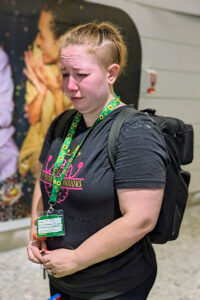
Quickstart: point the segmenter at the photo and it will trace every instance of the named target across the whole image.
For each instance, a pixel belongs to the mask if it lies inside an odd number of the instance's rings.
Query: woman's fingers
[[[32,52],[33,51],[29,50],[24,52],[24,59],[26,67],[27,68],[23,70],[28,79],[34,84],[39,92],[42,88],[42,92],[44,89],[44,85],[46,89],[48,88],[49,90],[53,92],[62,89],[62,76],[61,72],[56,76],[52,78],[48,74],[45,68],[45,66],[42,60],[42,57],[37,65],[35,61]],[[41,89],[42,84],[43,86]]]
[[[56,274],[55,269],[55,267],[53,266],[49,256],[47,257],[46,255],[47,251],[45,251],[45,260],[43,256],[43,267],[49,275],[54,276]]]
[[[41,248],[44,252],[45,250],[45,254],[47,250],[48,252],[47,247],[46,241],[42,240],[41,243]]]
[[[38,92],[38,93],[43,94],[45,94],[47,89],[47,88],[43,81],[41,80],[40,79],[35,72],[32,71],[32,69],[23,69],[23,72],[36,88]]]
[[[40,83],[39,80],[35,74],[31,69],[23,69],[24,74],[28,77],[27,78],[36,86],[36,89]]]
[[[47,274],[52,276],[55,277],[56,275],[56,273],[52,270],[54,269],[46,269],[46,272],[49,273]]]
[[[52,269],[53,267],[51,263],[49,262],[45,263],[43,263],[43,267],[46,269]]]
[[[26,66],[26,67],[29,71],[33,71],[35,65],[36,65],[34,61],[33,56],[30,56],[30,51],[25,51],[24,55],[24,59]]]
[[[31,73],[32,77],[34,75],[35,79],[37,76],[39,80],[40,77],[38,75],[39,68],[36,63],[34,59],[33,54],[31,50],[27,50],[29,51],[25,51],[24,55],[24,59],[27,71],[29,72],[29,76]]]
[[[24,67],[23,71],[25,75],[26,75],[29,80],[33,82],[35,78],[35,77],[32,71],[28,69],[25,69]]]
[[[49,76],[48,75],[45,70],[44,65],[42,59],[40,59],[39,64],[39,66],[38,66],[36,71],[37,75],[40,79],[41,80],[46,84],[46,80],[47,81]]]
[[[27,247],[27,251],[29,260],[33,261],[32,262],[40,264],[41,262],[41,257],[39,247],[39,243],[38,243],[35,241],[30,241]]]
[[[27,250],[28,254],[28,256],[29,260],[33,262],[34,263],[40,264],[40,262],[33,254],[31,250]]]
[[[37,66],[33,56],[33,54],[31,50],[28,50],[27,53],[27,59],[29,63],[29,64],[34,70],[34,66],[35,68]]]

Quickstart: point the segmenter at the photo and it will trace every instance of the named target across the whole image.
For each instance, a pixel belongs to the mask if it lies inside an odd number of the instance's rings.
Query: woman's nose
[[[77,81],[76,80],[73,76],[69,76],[68,83],[68,89],[71,90],[77,90],[78,88]]]

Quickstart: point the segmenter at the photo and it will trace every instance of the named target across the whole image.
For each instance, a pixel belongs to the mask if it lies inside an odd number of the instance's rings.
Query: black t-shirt
[[[65,221],[65,236],[47,240],[49,250],[60,248],[74,249],[93,234],[110,223],[121,215],[119,208],[116,189],[145,188],[164,188],[165,184],[167,157],[163,139],[157,127],[143,114],[138,114],[126,121],[120,132],[117,145],[115,169],[113,170],[109,162],[107,150],[108,136],[112,123],[118,114],[124,107],[117,108],[94,128],[86,139],[78,154],[70,166],[64,178],[55,209],[63,209]],[[148,277],[157,266],[153,249],[146,239],[142,239],[126,251],[110,259],[106,260],[74,274],[58,279],[50,277],[52,284],[66,293],[85,299],[104,299],[113,297],[132,289]],[[61,137],[54,137],[54,130],[58,119],[56,119],[49,128],[40,157],[40,161],[43,165],[41,176],[41,190],[45,210],[49,208],[48,201],[50,196],[52,184],[52,171],[66,133]],[[79,125],[63,164],[68,160],[73,150],[82,140],[89,130],[82,119]]]

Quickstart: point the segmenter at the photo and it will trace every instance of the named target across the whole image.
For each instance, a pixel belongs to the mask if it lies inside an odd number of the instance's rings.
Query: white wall
[[[121,4],[125,6],[127,2],[133,3],[137,3],[141,5],[151,6],[163,9],[186,13],[196,15],[200,15],[200,1],[198,0],[120,0],[122,1],[114,0],[109,1],[103,0],[84,0],[87,2],[99,3],[101,4],[119,7],[121,5],[115,2],[123,2],[125,3]]]
[[[159,114],[172,116],[180,118],[193,125],[195,134],[194,139],[194,161],[189,166],[183,167],[192,173],[190,192],[196,192],[200,190],[199,180],[200,176],[200,35],[198,34],[200,27],[200,19],[193,16],[178,14],[168,11],[161,11],[151,7],[140,7],[140,16],[145,14],[143,25],[138,22],[138,29],[141,34],[141,38],[143,53],[142,69],[150,68],[156,70],[158,78],[156,86],[156,91],[155,95],[145,95],[141,93],[139,104],[140,109],[151,107],[155,108]],[[142,76],[141,87],[142,92],[143,78]]]
[[[87,2],[93,2],[120,8],[130,15],[138,30],[141,39],[142,49],[142,70],[149,69],[154,69],[157,73],[156,93],[153,95],[147,95],[143,93],[144,83],[144,73],[142,73],[139,107],[141,109],[149,107],[156,109],[158,114],[172,116],[180,118],[194,126],[195,136],[195,157],[193,163],[184,168],[192,172],[192,178],[190,188],[190,192],[195,192],[200,191],[200,186],[199,182],[200,174],[200,33],[200,18],[193,14],[200,14],[200,0],[184,1],[186,0],[176,0],[172,1],[166,0],[90,0]],[[180,13],[176,13],[176,10],[188,12],[184,14]]]
[[[132,2],[136,2],[140,4],[144,4],[149,6],[153,6],[165,9],[170,10],[181,12],[184,12],[196,15],[200,15],[200,1],[198,0],[155,0],[128,0],[126,1]]]

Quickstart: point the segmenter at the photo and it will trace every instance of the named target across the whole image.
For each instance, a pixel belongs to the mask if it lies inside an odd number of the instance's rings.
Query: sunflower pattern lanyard
[[[67,171],[73,160],[76,156],[84,142],[90,133],[93,128],[98,124],[107,116],[112,112],[114,108],[120,104],[120,97],[115,94],[115,98],[105,107],[96,120],[94,124],[90,129],[84,139],[76,147],[71,156],[63,168],[63,163],[67,152],[74,136],[77,128],[82,118],[82,114],[78,112],[75,115],[69,129],[66,137],[63,143],[60,151],[54,166],[53,173],[53,180],[51,194],[49,202],[50,206],[46,214],[40,217],[40,224],[38,223],[37,233],[39,237],[56,236],[64,235],[63,211],[60,210],[58,211],[53,210],[57,200],[57,198],[61,188],[62,182]],[[56,224],[59,223],[59,226]]]
[[[62,171],[60,169],[61,167],[63,163],[65,156],[70,146],[72,140],[74,136],[79,123],[83,115],[78,112],[76,114],[69,129],[67,136],[62,146],[54,167],[53,172],[53,184],[51,193],[50,200],[49,199],[50,204],[55,204],[58,195],[61,187],[62,181],[70,165],[75,157],[79,151],[85,140],[90,133],[92,129],[106,117],[120,102],[120,99],[117,95],[114,100],[110,102],[110,103],[100,114],[94,124],[90,129],[88,133],[84,139],[83,139],[79,145],[77,145],[71,156],[67,162],[65,166]]]

